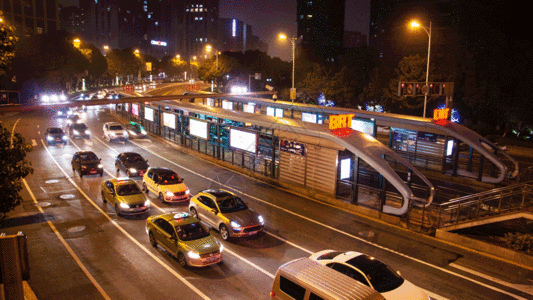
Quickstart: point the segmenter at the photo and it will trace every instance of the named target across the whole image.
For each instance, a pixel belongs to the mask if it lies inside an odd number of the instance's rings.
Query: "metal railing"
[[[475,194],[453,199],[445,203],[437,204],[432,204],[428,207],[419,207],[414,203],[408,217],[410,222],[428,228],[441,228],[454,226],[492,218],[508,214],[519,212],[533,207],[533,182],[528,182],[495,189]]]

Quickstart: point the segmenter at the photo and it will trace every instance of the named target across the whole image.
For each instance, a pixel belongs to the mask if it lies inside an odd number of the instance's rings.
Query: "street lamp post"
[[[426,84],[425,82],[426,89],[424,95],[424,107],[423,116],[425,119],[426,115],[427,97],[429,89],[428,83],[429,81],[429,67],[430,59],[431,39],[431,21],[429,24],[429,28],[424,27],[420,25],[417,21],[413,21],[412,23],[411,21],[411,27],[414,28],[420,27],[424,29],[424,30],[428,35],[429,38],[428,45],[427,68],[426,71]]]
[[[292,86],[290,94],[290,97],[293,103],[296,97],[296,93],[294,84],[295,78],[294,80],[295,74],[295,46],[297,38],[288,38],[285,34],[281,33],[280,35],[279,33],[279,39],[282,40],[290,39],[292,46]]]
[[[211,45],[207,45],[206,47],[206,51],[209,52],[214,51],[216,58],[216,66],[217,76],[218,74],[218,54],[219,54],[218,50],[214,49],[213,48]],[[214,88],[213,84],[213,80],[212,82],[211,89],[213,93]],[[218,87],[218,82],[215,76],[215,82],[217,85],[217,89]]]

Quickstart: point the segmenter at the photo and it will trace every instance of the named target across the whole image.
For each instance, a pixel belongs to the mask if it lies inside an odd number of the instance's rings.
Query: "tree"
[[[11,133],[0,124],[0,195],[0,220],[5,219],[8,212],[12,210],[21,203],[22,198],[19,193],[22,190],[21,179],[32,173],[33,169],[30,161],[26,159],[26,154],[34,149],[31,144],[26,144],[24,139],[20,133],[15,133],[11,142]]]
[[[7,69],[15,54],[15,46],[19,38],[15,35],[15,28],[5,23],[5,21],[0,21],[0,76],[5,75]],[[2,11],[0,11],[0,20],[4,20]]]
[[[108,52],[106,56],[107,61],[108,65],[108,71],[107,69],[108,76],[124,76],[124,77],[132,75],[137,76],[139,71],[142,67],[143,61],[135,56],[134,52],[129,48],[124,49],[114,49]]]
[[[204,80],[209,82],[220,78],[224,75],[232,72],[238,68],[239,64],[236,59],[223,55],[218,55],[218,69],[216,62],[216,57],[213,57],[204,61],[198,68],[198,76]]]

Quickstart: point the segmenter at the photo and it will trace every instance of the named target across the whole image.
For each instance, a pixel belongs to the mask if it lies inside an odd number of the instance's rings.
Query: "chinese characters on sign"
[[[449,116],[449,108],[445,108],[443,109],[435,109],[434,112],[433,118],[435,121],[444,120],[448,120]]]

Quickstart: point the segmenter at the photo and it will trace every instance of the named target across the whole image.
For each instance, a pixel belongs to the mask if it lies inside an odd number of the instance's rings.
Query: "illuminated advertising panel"
[[[139,105],[134,103],[132,103],[132,114],[136,116],[139,116]]]
[[[209,106],[214,106],[214,99],[212,98],[206,98],[206,105]]]
[[[223,100],[222,103],[222,108],[228,110],[233,110],[233,102],[225,100]]]
[[[170,128],[175,129],[177,128],[175,126],[176,122],[176,116],[173,114],[167,113],[163,113],[163,125]]]
[[[279,117],[283,117],[283,109],[281,108],[267,107],[266,112],[267,115],[272,116]]]
[[[154,110],[151,108],[145,107],[144,114],[145,119],[153,122],[154,120]]]
[[[204,139],[207,139],[207,135],[208,123],[206,122],[193,119],[190,119],[189,126],[189,128],[190,134]]]
[[[358,131],[374,136],[374,124],[373,122],[359,119],[352,119],[351,124],[351,128]]]
[[[316,114],[303,112],[301,114],[302,118],[302,121],[307,122],[313,123],[317,123],[317,116]]]
[[[255,104],[251,103],[252,104],[243,104],[243,110],[244,112],[253,113],[255,112]]]
[[[347,159],[342,159],[340,163],[340,178],[341,180],[348,179],[351,177],[351,159],[349,158],[345,158]]]
[[[230,131],[230,145],[231,147],[251,152],[256,154],[257,139],[256,134],[249,132],[239,130],[231,128]]]

